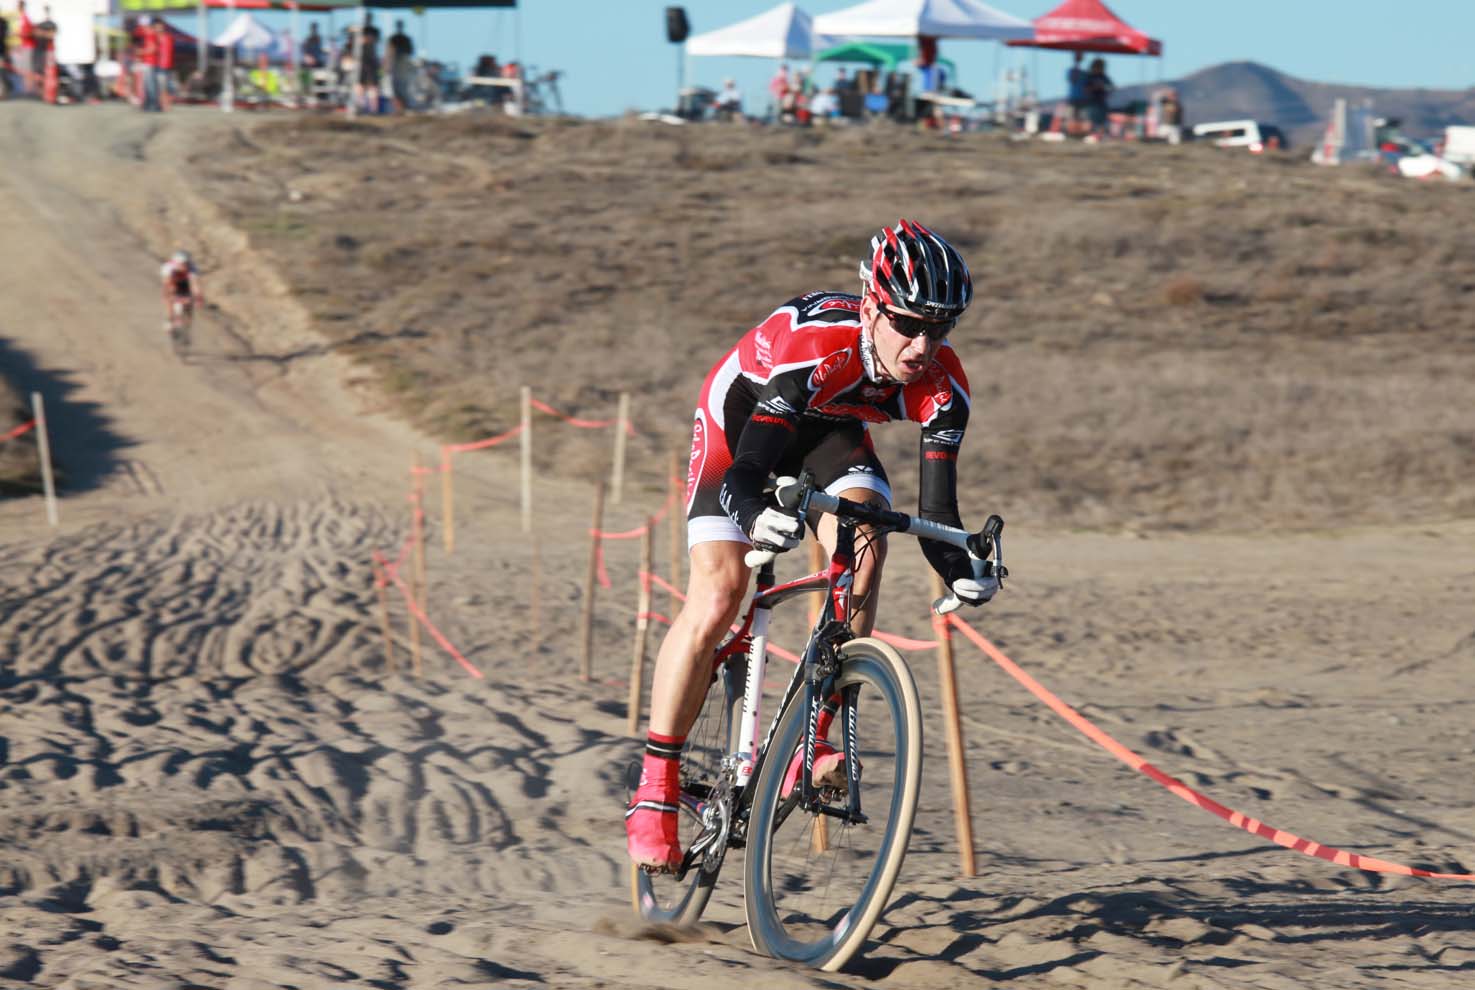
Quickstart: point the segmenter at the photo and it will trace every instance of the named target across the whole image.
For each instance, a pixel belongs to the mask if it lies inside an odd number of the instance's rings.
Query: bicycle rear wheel
[[[786,799],[780,791],[791,756],[802,746],[807,707],[802,693],[785,710],[755,786],[744,870],[747,920],[753,947],[770,955],[830,971],[839,970],[861,948],[888,901],[906,852],[921,786],[922,722],[916,686],[908,667],[894,649],[875,639],[856,639],[843,645],[837,687],[845,700],[829,739],[839,747],[842,726],[853,714],[860,762],[860,808],[867,821],[854,824],[799,807],[799,787]],[[846,796],[824,791],[821,799],[832,808],[845,809]]]
[[[631,864],[631,892],[634,911],[647,921],[689,924],[698,920],[709,900],[726,853],[731,794],[723,788],[722,758],[735,751],[747,665],[745,656],[728,659],[718,671],[689,735],[680,760],[681,793],[677,835],[684,853],[697,847],[699,854],[684,875],[653,873]]]

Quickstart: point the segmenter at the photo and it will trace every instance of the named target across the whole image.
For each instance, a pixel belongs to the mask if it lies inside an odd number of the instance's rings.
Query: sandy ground
[[[529,630],[530,542],[516,535],[515,454],[494,452],[458,464],[457,554],[431,553],[432,615],[486,679],[469,679],[445,655],[427,650],[425,677],[407,676],[403,615],[392,669],[380,638],[368,556],[403,540],[409,458],[435,446],[379,414],[349,365],[325,350],[275,276],[174,171],[184,152],[229,137],[217,115],[182,112],[161,122],[110,107],[58,111],[13,104],[0,119],[0,325],[8,376],[46,391],[71,481],[58,532],[45,532],[38,499],[0,504],[0,986],[95,987],[714,987],[756,982],[779,987],[1457,987],[1475,965],[1470,885],[1366,875],[1271,846],[1184,804],[1082,740],[984,659],[962,648],[960,670],[980,876],[959,878],[932,656],[911,654],[930,714],[923,806],[893,906],[847,973],[817,975],[757,956],[748,946],[734,861],[700,929],[676,934],[643,928],[628,912],[619,811],[623,765],[638,749],[625,733],[625,675],[633,598],[634,544],[611,547],[615,589],[599,604],[595,682],[576,680],[586,489],[550,481],[537,492],[542,631]],[[1109,536],[1013,528],[1007,542],[1014,582],[975,623],[1010,655],[1129,746],[1225,803],[1323,843],[1441,870],[1475,869],[1475,783],[1461,771],[1475,753],[1468,668],[1475,659],[1475,522],[1285,536]],[[159,325],[155,259],[184,237],[210,251],[212,301],[193,361],[172,358]],[[894,550],[883,628],[924,637],[921,555]],[[645,491],[612,510],[611,528],[635,525],[659,498]]]

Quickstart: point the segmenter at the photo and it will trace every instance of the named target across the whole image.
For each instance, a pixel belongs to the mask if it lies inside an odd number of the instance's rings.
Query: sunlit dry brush
[[[1363,168],[1319,169],[1292,155],[1248,156],[1201,147],[1038,145],[982,134],[945,137],[886,125],[826,131],[666,126],[636,122],[544,122],[485,117],[355,124],[302,120],[257,128],[238,156],[202,162],[213,195],[225,197],[255,243],[276,255],[323,332],[348,344],[416,421],[450,440],[485,436],[515,425],[518,385],[577,415],[610,416],[620,390],[637,395],[632,471],[654,494],[664,450],[684,447],[691,408],[705,371],[739,334],[789,297],[811,288],[857,289],[855,265],[873,231],[900,216],[918,217],[955,241],[972,261],[978,301],[953,338],[971,375],[976,404],[963,473],[986,480],[986,500],[1023,522],[1090,527],[1316,527],[1468,514],[1475,506],[1475,429],[1462,411],[1475,364],[1475,232],[1449,220],[1470,210],[1470,188],[1404,182]],[[537,446],[542,469],[592,479],[607,470],[607,439],[584,431],[544,430]],[[915,441],[910,430],[877,431],[900,491],[910,492]]]

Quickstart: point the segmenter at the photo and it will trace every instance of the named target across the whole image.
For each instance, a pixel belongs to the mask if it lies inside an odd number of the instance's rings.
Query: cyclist
[[[889,484],[868,432],[869,424],[906,419],[921,426],[920,516],[961,528],[956,497],[956,461],[969,413],[968,385],[960,361],[945,339],[973,298],[971,279],[963,258],[946,240],[917,223],[904,219],[872,238],[870,258],[860,264],[862,295],[816,290],[785,303],[741,338],[708,373],[697,407],[687,483],[688,540],[691,566],[686,600],[661,646],[655,667],[649,728],[640,783],[626,811],[627,851],[636,864],[655,870],[673,870],[683,857],[677,838],[678,759],[710,681],[709,657],[739,612],[751,572],[743,559],[751,544],[784,551],[800,543],[802,522],[763,496],[769,476],[810,468],[825,491],[851,500],[891,505]],[[857,557],[854,590],[856,633],[867,636],[874,622],[885,546],[862,526],[856,544],[870,549]],[[977,606],[992,597],[998,582],[974,580],[966,552],[934,541],[921,541],[925,556],[961,600]],[[818,746],[812,776],[821,786],[844,781],[842,754],[826,741]],[[817,537],[833,552],[836,520],[827,514],[818,522]],[[819,718],[817,737],[825,737],[835,709],[829,705]],[[797,753],[787,771],[785,790],[792,788],[799,770]]]
[[[193,310],[203,306],[204,301],[199,274],[188,251],[178,250],[161,267],[162,294],[166,313],[165,330],[169,332],[174,330],[179,318],[175,313],[182,309],[184,315],[192,314]]]

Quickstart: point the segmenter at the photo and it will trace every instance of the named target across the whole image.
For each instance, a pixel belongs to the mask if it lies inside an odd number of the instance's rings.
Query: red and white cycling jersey
[[[708,374],[698,406],[688,478],[688,518],[693,520],[725,513],[744,534],[765,505],[762,488],[772,473],[796,473],[805,464],[814,468],[821,486],[850,479],[889,496],[884,470],[875,458],[867,425],[905,419],[921,425],[920,515],[959,526],[956,498],[956,459],[971,410],[968,383],[956,353],[944,342],[928,370],[907,385],[892,381],[879,372],[862,328],[859,295],[814,291],[784,304],[742,337]],[[923,541],[930,560],[943,545]]]
[[[170,260],[163,263],[161,270],[161,281],[167,283],[172,294],[177,297],[187,297],[192,295],[190,281],[197,271],[192,263],[183,263]]]

